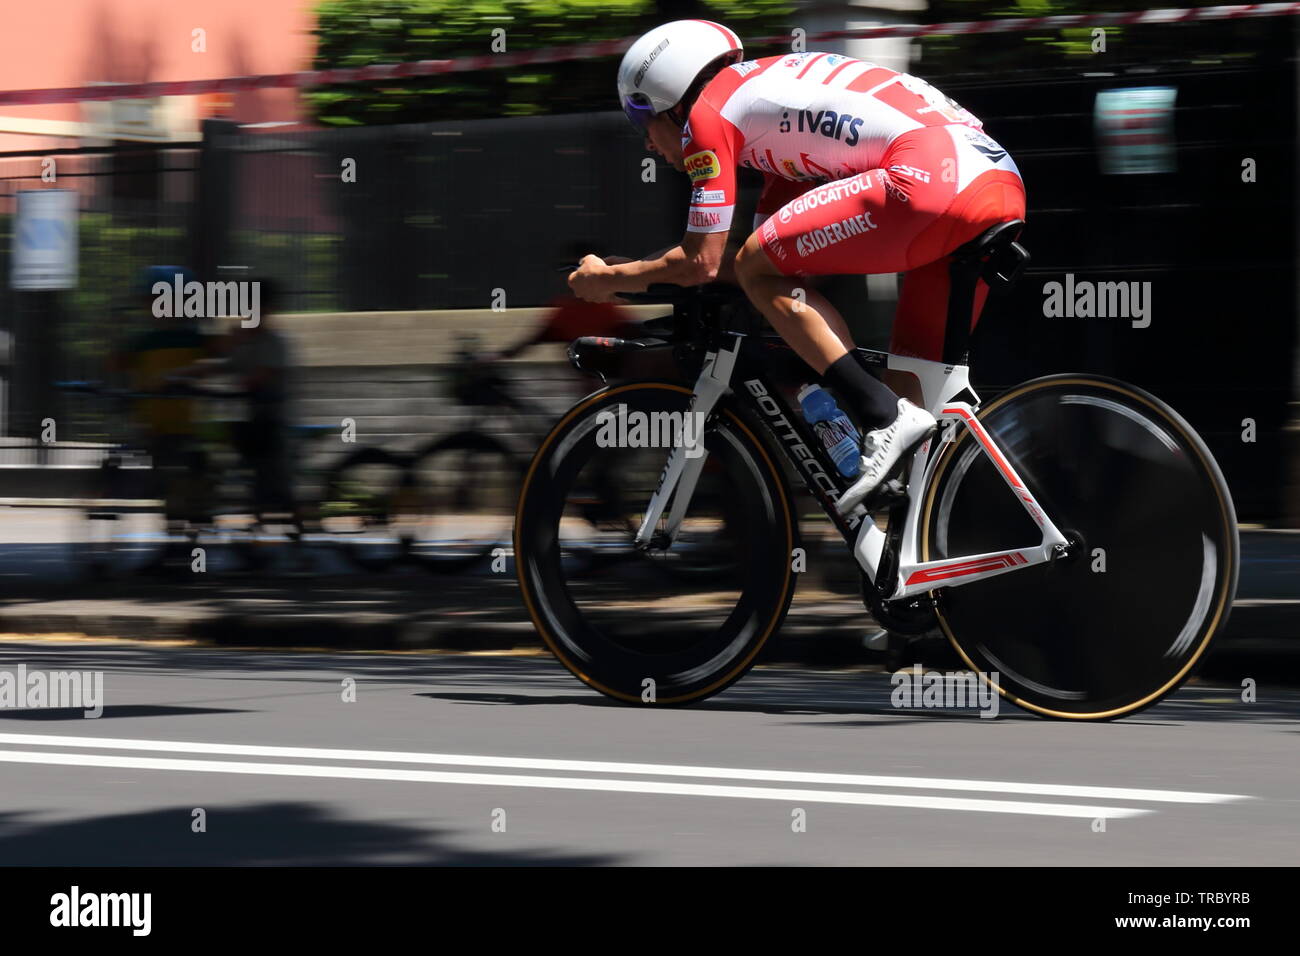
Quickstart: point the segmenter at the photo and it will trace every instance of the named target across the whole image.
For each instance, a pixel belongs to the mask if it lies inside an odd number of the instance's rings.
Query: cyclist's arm
[[[469,364],[476,366],[488,365],[511,358],[543,341],[545,325],[541,330],[535,332],[529,336],[499,350],[482,352],[472,356]]]
[[[637,259],[621,256],[608,256],[604,257],[606,265],[619,265],[628,263],[654,261],[662,259],[672,250],[679,247],[675,245],[670,245],[641,256]],[[722,271],[726,270],[730,259],[733,259],[738,248],[729,243],[723,255],[723,264],[718,276],[722,278]]]
[[[676,246],[670,245],[639,257],[641,261],[652,260],[659,259]],[[626,258],[608,259],[606,261],[612,264],[626,262],[639,261]]]
[[[711,281],[716,278],[722,265],[727,237],[727,232],[700,233],[688,232],[679,245],[671,247],[656,257],[614,265],[607,265],[609,279],[606,286],[610,292],[643,292],[649,284],[662,283],[689,286]]]
[[[738,128],[720,115],[720,104],[703,97],[693,107],[682,137],[683,162],[692,185],[685,235],[681,243],[657,257],[611,267],[617,278],[608,284],[612,292],[641,292],[651,283],[694,285],[729,277],[734,254],[727,256],[727,241],[737,197],[736,166],[738,150],[742,142]]]

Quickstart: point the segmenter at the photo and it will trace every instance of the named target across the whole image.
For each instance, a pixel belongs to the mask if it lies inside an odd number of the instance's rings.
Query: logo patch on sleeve
[[[726,204],[726,195],[724,190],[706,190],[700,187],[696,187],[693,191],[691,197],[691,204],[694,205]]]
[[[706,180],[719,176],[721,171],[719,159],[713,150],[705,150],[685,157],[684,162],[685,168],[692,182]]]

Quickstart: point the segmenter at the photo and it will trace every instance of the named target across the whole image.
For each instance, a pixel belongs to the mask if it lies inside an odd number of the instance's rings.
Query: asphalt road
[[[102,671],[105,709],[97,720],[71,709],[0,710],[0,865],[393,864],[569,864],[1162,865],[1295,864],[1300,834],[1299,692],[1263,686],[1255,703],[1242,703],[1237,686],[1192,685],[1154,709],[1110,725],[1047,722],[1006,708],[991,720],[971,711],[897,709],[884,673],[765,667],[704,705],[678,710],[614,704],[587,690],[548,658],[486,655],[279,653],[136,644],[0,641],[0,676],[18,669]],[[346,678],[355,680],[355,702],[344,701]],[[202,809],[206,830],[195,833],[195,809]]]

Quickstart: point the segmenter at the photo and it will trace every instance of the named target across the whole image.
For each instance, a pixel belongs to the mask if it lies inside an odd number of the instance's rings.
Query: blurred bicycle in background
[[[158,393],[111,388],[94,381],[55,382],[61,391],[97,396],[116,405],[128,405],[142,400],[185,397],[203,400],[210,411],[163,462],[152,460],[149,448],[127,440],[109,448],[94,483],[95,491],[80,511],[80,530],[73,536],[73,559],[82,576],[113,578],[139,573],[186,573],[192,570],[193,548],[203,547],[206,571],[306,571],[319,564],[322,545],[354,559],[382,541],[373,530],[388,523],[404,463],[378,448],[361,447],[324,467],[302,446],[319,443],[339,430],[334,425],[296,424],[289,428],[295,447],[294,500],[271,510],[256,502],[253,468],[237,451],[238,417],[231,408],[245,397],[237,390],[177,381]]]

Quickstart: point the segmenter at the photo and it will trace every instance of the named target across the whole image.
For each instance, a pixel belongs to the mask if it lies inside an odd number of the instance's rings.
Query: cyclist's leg
[[[147,436],[146,446],[150,459],[150,484],[152,493],[163,501],[164,542],[142,571],[149,573],[165,571],[188,564],[191,539],[200,516],[196,480],[191,455],[191,443],[186,435],[154,432]]]
[[[901,136],[879,168],[812,189],[781,207],[749,240],[737,261],[737,274],[752,301],[799,354],[832,385],[867,431],[888,426],[897,418],[898,396],[857,361],[845,328],[842,337],[834,326],[843,322],[820,294],[797,299],[794,294],[804,276],[903,272],[915,266],[912,247],[946,212],[956,192],[954,178],[940,173],[946,159],[951,167],[957,147],[948,133],[937,127]]]
[[[914,242],[914,257],[923,261],[907,272],[904,277],[891,338],[890,353],[936,361],[942,357],[950,284],[948,255],[998,222],[1025,217],[1025,193],[1019,175],[1010,171],[990,168],[979,173],[955,196],[949,210]],[[971,329],[975,327],[989,291],[986,283],[979,279],[972,304]]]
[[[255,416],[246,423],[247,430],[245,453],[254,478],[254,508],[260,514],[271,512],[294,512],[289,445],[290,437],[288,428],[278,418],[267,416]]]
[[[855,359],[851,335],[841,315],[821,293],[808,287],[808,276],[864,271],[859,268],[828,267],[828,240],[852,246],[846,227],[855,239],[878,227],[879,210],[871,208],[871,192],[880,193],[868,172],[843,181],[814,187],[784,206],[751,235],[736,258],[736,276],[751,301],[802,359],[828,382],[864,428],[892,422],[898,398]]]
[[[852,335],[841,314],[822,294],[802,281],[791,281],[771,264],[759,248],[759,231],[767,220],[782,208],[816,187],[819,183],[809,180],[789,180],[769,178],[765,185],[753,218],[753,234],[749,243],[736,254],[741,266],[734,278],[742,284],[748,283],[746,290],[754,301],[767,301],[798,288],[804,297],[804,309],[798,314],[804,317],[810,334],[820,334],[822,324],[827,325],[846,350],[853,347]],[[790,335],[790,339],[802,339],[796,328]],[[810,364],[817,368],[820,364],[810,360]],[[828,344],[834,349],[835,342],[828,340]]]
[[[268,488],[270,495],[278,507],[298,518],[298,505],[293,481],[294,470],[293,463],[295,459],[294,438],[286,424],[279,422],[273,435],[270,453]]]
[[[836,359],[846,353],[853,343],[847,325],[838,311],[820,292],[811,288],[804,277],[786,275],[764,257],[758,240],[759,232],[754,232],[735,258],[737,278],[751,301],[802,358],[820,373]]]
[[[165,518],[170,530],[177,531],[193,518],[193,511],[189,485],[190,463],[187,457],[188,448],[185,436],[172,434],[154,434],[149,437],[147,446],[151,461],[153,493],[163,500]]]

